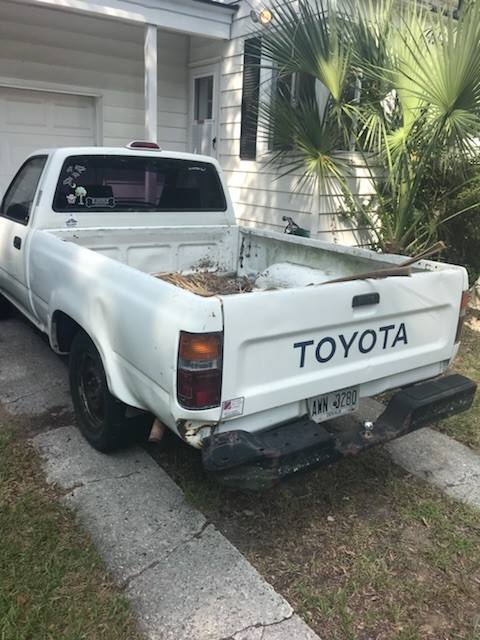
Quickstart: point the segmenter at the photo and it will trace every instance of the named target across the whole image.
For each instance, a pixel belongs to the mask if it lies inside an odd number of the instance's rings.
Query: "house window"
[[[282,102],[288,102],[293,109],[302,102],[300,101],[316,99],[315,84],[315,79],[310,75],[303,73],[294,73],[282,74],[277,70],[273,70],[271,99],[272,101],[271,117],[275,118],[275,105]],[[276,130],[275,126],[270,127],[269,148],[270,151],[278,151],[284,146],[281,142],[281,132]]]
[[[250,38],[245,41],[244,49],[243,72],[243,87],[241,113],[240,150],[240,158],[244,160],[256,160],[259,97],[261,44],[261,38]]]
[[[212,119],[213,107],[213,75],[207,76],[195,79],[195,85],[194,94],[195,98],[194,111],[194,120],[201,122]]]

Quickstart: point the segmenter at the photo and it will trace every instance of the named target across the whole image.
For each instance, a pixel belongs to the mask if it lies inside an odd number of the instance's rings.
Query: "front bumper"
[[[328,464],[348,455],[354,455],[363,450],[391,440],[421,427],[469,409],[474,399],[477,384],[463,376],[455,374],[411,386],[398,392],[392,397],[384,411],[373,424],[373,428],[366,430],[363,421],[342,418],[318,424],[306,417],[257,433],[236,430],[210,436],[203,441],[202,456],[204,468],[224,484],[247,489],[265,489],[278,483],[281,479],[317,466]]]

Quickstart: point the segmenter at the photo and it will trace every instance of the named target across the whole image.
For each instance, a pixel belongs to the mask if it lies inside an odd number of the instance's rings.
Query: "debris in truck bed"
[[[158,278],[196,294],[204,297],[208,297],[216,295],[225,295],[251,292],[254,289],[252,283],[244,276],[240,277],[232,274],[223,274],[208,272],[199,272],[184,275],[179,273],[155,273],[153,276]]]

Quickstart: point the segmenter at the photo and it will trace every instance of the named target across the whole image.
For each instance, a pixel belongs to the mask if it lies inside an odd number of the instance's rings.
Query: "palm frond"
[[[346,188],[346,179],[350,173],[350,166],[338,153],[341,134],[331,110],[327,108],[321,118],[315,98],[305,99],[295,106],[286,98],[280,97],[264,104],[260,112],[261,131],[273,150],[270,162],[285,169],[283,175],[290,173],[300,173],[299,181],[302,185],[305,181],[314,180],[321,189],[328,190],[334,184],[340,184]]]

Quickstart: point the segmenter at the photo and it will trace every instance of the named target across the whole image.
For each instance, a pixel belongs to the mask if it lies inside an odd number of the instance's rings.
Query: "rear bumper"
[[[393,396],[385,410],[374,423],[372,429],[365,430],[363,421],[342,418],[319,424],[312,422],[307,416],[256,434],[238,430],[212,435],[204,440],[202,451],[204,468],[224,484],[249,489],[263,489],[278,483],[281,479],[314,467],[334,462],[341,458],[389,441],[421,427],[469,409],[473,401],[477,384],[463,376],[455,374],[412,386],[400,391]]]

